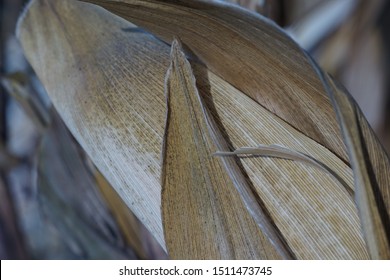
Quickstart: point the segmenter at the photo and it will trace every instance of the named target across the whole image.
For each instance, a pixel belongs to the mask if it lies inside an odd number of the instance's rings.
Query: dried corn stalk
[[[280,233],[294,256],[301,259],[351,259],[388,258],[389,162],[371,130],[352,102],[358,117],[353,122],[360,130],[360,146],[346,142],[351,155],[357,149],[363,149],[367,156],[364,160],[352,157],[349,162],[342,135],[328,93],[330,88],[301,49],[277,27],[260,17],[230,6],[200,1],[129,1],[92,1],[156,34],[170,43],[174,36],[178,36],[188,50],[206,65],[191,62],[196,88],[230,149],[277,144],[294,151],[307,155],[331,169],[344,183],[319,168],[291,160],[270,158],[244,158],[236,162],[251,186],[253,194],[266,210],[276,232]],[[161,216],[161,154],[165,127],[166,111],[164,92],[164,78],[170,63],[169,47],[133,25],[93,5],[72,1],[37,0],[32,2],[19,24],[18,34],[27,56],[68,127],[123,199],[163,246],[168,245],[170,256],[178,258],[278,258],[271,245],[276,235],[266,233],[262,224],[262,233],[253,227],[253,222],[245,218],[250,236],[240,232],[239,223],[217,228],[222,240],[237,240],[210,250],[198,248],[205,237],[199,224],[185,226],[186,230],[170,231],[167,225],[177,226],[167,215]],[[163,205],[171,204],[171,208],[199,203],[198,209],[218,209],[219,215],[211,215],[217,224],[248,215],[248,207],[235,207],[234,214],[209,205],[223,205],[232,201],[240,205],[234,190],[225,193],[220,202],[216,201],[218,190],[212,189],[189,196],[179,189],[186,187],[173,183],[169,196],[163,195]],[[219,165],[227,159],[211,158],[215,141],[205,151],[187,142],[186,136],[172,152],[184,163],[202,153],[202,159]],[[206,133],[205,122],[199,114],[185,121],[178,126],[180,133]],[[181,240],[187,234],[195,237],[195,248],[203,252],[195,255],[174,243],[174,239]],[[368,171],[372,189],[367,189],[365,183],[355,184],[353,177],[357,178]],[[198,165],[189,165],[188,171],[179,176],[192,176],[200,171]],[[199,218],[186,211],[182,220],[192,221]],[[367,245],[364,239],[356,205],[360,208]],[[362,196],[361,189],[370,192],[370,201],[359,200]],[[366,221],[375,221],[375,232],[368,230]],[[221,175],[212,174],[215,180],[226,179],[221,169]],[[347,139],[356,138],[355,134],[344,133]],[[350,193],[356,189],[357,205]],[[340,114],[339,119],[343,122],[352,121]],[[187,103],[181,110],[193,112]],[[195,119],[204,125],[195,127]],[[249,246],[237,246],[243,241]],[[376,215],[371,214],[380,205]]]

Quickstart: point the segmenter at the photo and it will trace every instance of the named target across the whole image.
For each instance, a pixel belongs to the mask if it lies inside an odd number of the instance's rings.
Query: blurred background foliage
[[[129,210],[104,178],[96,169],[87,156],[70,134],[53,108],[42,86],[25,59],[15,35],[17,19],[27,1],[21,0],[0,0],[0,80],[0,259],[166,259],[166,254],[143,226]],[[387,151],[390,151],[389,111],[390,99],[390,1],[376,0],[226,0],[272,19],[289,33],[301,46],[312,54],[321,66],[344,85],[356,100]]]

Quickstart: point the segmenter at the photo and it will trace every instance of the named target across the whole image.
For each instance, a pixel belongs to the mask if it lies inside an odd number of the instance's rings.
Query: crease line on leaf
[[[226,151],[218,151],[214,153],[214,156],[230,156],[239,155],[260,156],[277,158],[290,160],[304,163],[313,166],[322,170],[330,175],[342,185],[347,191],[351,195],[353,195],[354,191],[337,173],[328,166],[322,162],[316,159],[309,155],[282,146],[280,145],[274,144],[272,145],[259,145],[255,147],[243,147],[239,148],[232,152]]]

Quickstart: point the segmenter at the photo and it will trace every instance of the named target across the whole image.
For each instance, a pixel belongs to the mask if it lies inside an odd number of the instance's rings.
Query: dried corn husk
[[[269,110],[311,138],[324,145],[346,161],[347,158],[343,142],[332,106],[329,99],[324,91],[323,86],[303,54],[299,46],[274,24],[261,16],[233,6],[215,2],[203,1],[166,1],[150,0],[146,1],[132,0],[111,1],[87,0],[87,2],[98,4],[112,12],[150,31],[169,43],[176,36],[204,63],[212,70],[241,91],[257,101]]]
[[[215,37],[197,38],[189,27],[199,28],[204,35],[215,27],[216,21],[204,22],[206,10],[194,9],[208,4],[192,0],[187,6],[183,1],[175,1],[177,9],[171,1],[163,1],[170,4],[160,11],[155,9],[155,14],[163,18],[164,12],[171,11],[172,22],[178,23],[175,12],[192,12],[191,18],[198,23],[182,23],[187,29],[161,24],[170,35],[177,34],[191,50],[211,68],[220,73],[219,77],[202,65],[192,62],[192,69],[200,95],[205,96],[205,104],[211,111],[231,148],[250,146],[279,144],[286,148],[308,155],[332,169],[344,181],[346,186],[327,173],[315,167],[289,160],[269,158],[247,158],[241,160],[242,167],[274,223],[297,258],[363,259],[369,257],[361,231],[356,206],[350,192],[355,187],[334,112],[320,78],[299,48],[274,26],[253,16],[236,27],[223,23],[218,30],[220,34],[231,34],[218,43],[223,46],[248,26],[249,33],[243,32],[242,39],[235,38],[235,51],[228,49],[223,50],[224,61],[216,55],[217,50],[209,49],[210,54],[200,47]],[[126,203],[154,235],[161,244],[165,245],[160,211],[161,199],[160,173],[161,169],[161,153],[165,124],[164,76],[169,64],[169,47],[132,25],[92,5],[69,1],[40,1],[33,1],[21,22],[18,34],[30,62],[45,86],[55,105],[71,131]],[[374,167],[387,174],[388,161],[369,128],[363,121],[365,138],[373,145],[366,146]],[[242,47],[252,48],[262,35],[269,39],[248,53],[266,64],[250,66],[260,80],[251,80],[254,74],[248,73],[247,64],[237,64],[239,57],[236,52]],[[386,176],[381,175],[378,194],[388,203]],[[219,14],[226,14],[231,21],[244,16],[231,7]],[[176,247],[170,255],[190,258],[195,256],[179,251],[185,249]],[[117,1],[103,1],[111,7],[132,8]],[[156,1],[138,1],[152,10]],[[224,7],[210,6],[210,17],[216,17],[216,9]],[[258,257],[276,258],[275,254],[267,255],[267,247]],[[171,200],[189,204],[176,194]],[[224,248],[218,254],[209,257],[232,257],[223,254]],[[380,153],[382,168],[375,164]],[[263,106],[246,95],[257,98],[259,102],[265,101]],[[260,34],[258,28],[271,31]],[[234,65],[240,65],[240,70],[235,70]],[[251,238],[254,244],[260,240]],[[227,63],[222,70],[221,62]],[[248,63],[250,56],[244,57]]]
[[[167,115],[163,145],[162,188],[162,210],[165,238],[171,257],[178,258],[193,258],[197,259],[218,258],[236,259],[263,258],[276,254],[275,250],[285,258],[294,258],[293,254],[278,231],[274,226],[267,211],[257,201],[249,182],[235,161],[230,159],[222,161],[209,155],[216,149],[227,149],[228,145],[226,140],[198,92],[192,69],[184,54],[178,41],[172,43],[172,61],[167,73],[166,81]],[[263,236],[257,225],[262,229],[269,241]],[[243,197],[244,205],[239,197]]]
[[[208,66],[245,93],[256,99],[263,105],[315,140],[325,145],[336,152],[340,152],[326,136],[322,137],[313,134],[313,126],[310,130],[306,125],[312,121],[317,124],[321,132],[331,133],[332,139],[336,141],[337,135],[332,129],[336,127],[334,120],[335,114],[328,115],[332,110],[328,106],[329,98],[323,95],[321,84],[326,87],[323,80],[312,68],[316,68],[300,49],[279,30],[260,17],[243,10],[233,8],[229,6],[213,4],[206,1],[160,1],[156,0],[146,1],[129,0],[113,1],[88,0],[87,2],[97,3],[111,11],[151,31],[166,40],[174,36],[180,37],[192,52],[198,56]],[[356,198],[359,207],[367,244],[373,258],[390,258],[390,249],[388,240],[390,236],[390,224],[388,212],[383,197],[387,197],[389,190],[387,179],[383,180],[381,174],[369,175],[370,166],[366,167],[365,160],[372,156],[384,166],[385,171],[389,171],[389,161],[382,148],[366,152],[366,159],[363,154],[366,148],[359,145],[364,135],[356,133],[346,133],[345,125],[349,128],[364,129],[360,122],[342,124],[345,118],[352,122],[354,110],[344,115],[337,114],[341,123],[355,173],[355,183],[358,188]],[[282,79],[279,84],[287,83],[291,92],[287,95],[276,86],[263,97],[258,95],[259,89],[266,86],[258,84],[262,79],[265,68],[268,72],[267,85],[271,84],[270,77],[274,76]],[[292,76],[305,66],[310,68],[305,73],[305,81],[310,83],[313,88],[303,86],[298,84]],[[346,104],[338,104],[348,96],[344,93],[342,98],[335,99],[329,91],[337,112],[339,107],[346,108]],[[301,123],[300,117],[296,117],[293,111],[300,107],[305,108],[301,113],[310,118]],[[227,61],[217,57],[225,52],[235,53]],[[287,65],[295,70],[292,74],[289,70],[287,76],[283,75],[282,67]],[[281,58],[277,54],[272,55],[275,50],[288,55]],[[355,103],[347,98],[350,107],[356,107]],[[206,35],[211,44],[203,44]],[[374,245],[372,240],[373,234],[378,244]],[[203,15],[203,25],[197,23]],[[378,204],[381,209],[382,217],[378,212]],[[272,102],[268,105],[266,98],[270,98]],[[240,65],[240,70],[237,74],[236,66]],[[253,80],[245,81],[247,77],[253,77]],[[361,150],[360,156],[356,156],[357,150]],[[326,122],[317,122],[325,117]],[[257,52],[252,50],[255,43]],[[269,40],[268,36],[273,36],[273,40]],[[375,201],[375,194],[380,197]],[[288,104],[292,104],[292,108],[288,108]],[[151,17],[144,17],[147,13]],[[334,92],[339,92],[335,87]],[[279,46],[284,43],[284,47]],[[294,61],[289,60],[294,57]],[[258,28],[257,32],[253,31]]]

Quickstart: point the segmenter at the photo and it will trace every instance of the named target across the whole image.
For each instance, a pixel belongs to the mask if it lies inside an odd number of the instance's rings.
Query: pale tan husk
[[[184,45],[212,70],[241,91],[256,100],[269,110],[311,138],[326,146],[342,158],[348,159],[336,118],[331,103],[324,90],[320,80],[297,44],[272,22],[261,16],[235,6],[216,1],[164,0],[85,0],[84,2],[95,3],[151,32],[168,43],[176,36],[182,41]]]
[[[161,245],[165,246],[160,209],[161,203],[161,154],[166,114],[164,91],[164,77],[169,65],[169,47],[127,22],[93,5],[70,1],[37,0],[33,2],[19,25],[19,36],[28,59],[37,73],[66,124],[97,166],[115,188],[125,202],[153,234]],[[302,61],[304,54],[275,27],[265,36],[270,40],[259,46],[262,65],[250,66],[262,78],[246,88],[242,86],[252,81],[245,63],[241,68],[230,70],[237,63],[237,53],[224,50],[225,60],[217,57],[211,62],[199,48],[205,43],[191,33],[185,36],[175,27],[165,26],[170,35],[177,32],[186,45],[215,71],[221,70],[221,63],[231,59],[225,66],[231,73],[221,72],[219,76],[194,61],[192,67],[199,93],[206,97],[206,103],[233,148],[277,144],[308,155],[331,167],[350,189],[354,189],[353,177],[331,102],[310,63]],[[364,259],[369,257],[353,197],[335,178],[320,169],[284,159],[264,158],[246,158],[241,160],[242,166],[276,226],[298,259]],[[371,156],[373,150],[380,155],[382,167],[372,157],[373,167],[387,172],[388,161],[366,125],[364,135],[372,144],[367,147]],[[388,209],[387,176],[381,174],[380,189]],[[278,105],[285,103],[276,97],[282,94],[293,98],[288,109]],[[255,33],[253,40],[261,40],[257,26],[247,29]],[[234,32],[258,19],[249,17],[248,21],[242,22]],[[250,44],[250,33],[243,33],[243,45]],[[206,25],[199,20],[208,16],[194,14],[200,28]],[[229,79],[243,70],[240,80]],[[228,9],[229,20],[235,16],[233,8]],[[185,252],[176,251],[175,255],[190,258]],[[263,239],[259,238],[251,237],[253,245]],[[171,10],[178,11],[171,5],[160,13]],[[263,252],[257,256],[277,257]],[[157,1],[137,1],[151,5]],[[228,29],[234,27],[222,24],[223,31]],[[212,8],[211,17],[218,17]],[[175,12],[172,21],[178,20]],[[261,94],[254,93],[256,86]],[[191,35],[195,45],[191,45]]]
[[[162,177],[162,210],[164,230],[164,234],[171,258],[219,259],[223,258],[231,259],[276,258],[280,254],[283,258],[292,259],[294,255],[273,223],[264,207],[260,207],[249,181],[244,176],[236,161],[229,159],[220,160],[209,156],[216,148],[227,149],[228,145],[217,124],[211,115],[197,89],[195,79],[192,68],[181,49],[180,43],[176,40],[172,43],[171,64],[167,73],[165,87],[167,98],[167,121],[165,127],[163,150]]]

